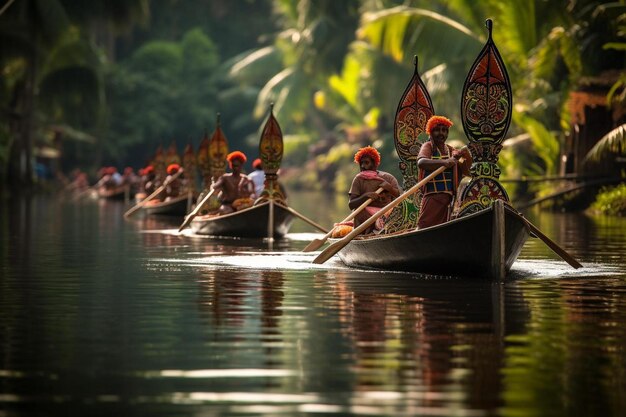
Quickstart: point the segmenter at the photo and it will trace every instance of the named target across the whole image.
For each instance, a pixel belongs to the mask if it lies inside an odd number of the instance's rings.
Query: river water
[[[348,269],[336,257],[322,265],[310,264],[317,253],[301,253],[310,240],[321,235],[304,222],[296,220],[287,238],[277,242],[199,237],[175,232],[182,219],[135,216],[125,220],[123,214],[130,206],[115,202],[40,196],[1,203],[0,215],[0,416],[560,416],[623,416],[626,402],[626,219],[540,212],[525,213],[532,222],[585,265],[575,271],[537,239],[528,241],[505,284],[456,278]],[[326,227],[348,214],[345,197],[310,193],[290,193],[290,205],[299,212]]]

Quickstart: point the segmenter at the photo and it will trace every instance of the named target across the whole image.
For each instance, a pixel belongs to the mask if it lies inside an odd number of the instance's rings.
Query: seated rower
[[[426,132],[429,136],[429,140],[422,145],[417,158],[420,180],[441,166],[445,166],[447,169],[428,182],[422,189],[423,196],[420,206],[418,225],[418,229],[434,226],[449,221],[452,203],[462,176],[469,175],[469,168],[471,164],[471,156],[465,147],[462,152],[445,143],[448,137],[449,129],[453,124],[450,120],[442,116],[433,116],[427,121]],[[466,159],[460,165],[458,161],[462,156]]]
[[[165,196],[164,201],[168,201],[177,197],[180,196],[185,186],[184,173],[183,173],[175,179],[171,180],[173,176],[184,169],[174,162],[167,167],[167,176],[164,183],[167,183],[165,190]]]
[[[253,181],[255,189],[255,198],[259,197],[264,189],[265,175],[262,164],[262,159],[258,158],[253,161],[252,166],[254,170],[252,173],[248,174],[248,178]]]
[[[246,155],[239,151],[234,151],[227,155],[227,160],[232,172],[221,175],[213,185],[212,188],[219,192],[219,198],[221,205],[219,209],[219,214],[226,214],[252,206],[253,202],[252,196],[254,195],[254,184],[246,175],[242,173],[242,165],[247,161]]]
[[[377,169],[380,163],[381,157],[378,151],[370,145],[359,150],[354,157],[354,161],[360,166],[360,173],[356,175],[352,182],[349,192],[349,209],[354,210],[367,200],[372,198],[372,202],[354,218],[354,227],[358,227],[383,207],[400,195],[400,187],[395,177],[391,174]],[[379,232],[384,226],[384,221],[382,217],[364,231],[364,234]],[[384,190],[377,195],[376,190],[382,187]]]

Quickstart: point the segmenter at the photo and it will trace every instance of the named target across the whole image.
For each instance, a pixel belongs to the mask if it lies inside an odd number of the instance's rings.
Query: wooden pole
[[[123,216],[127,218],[132,214],[141,208],[159,194],[164,190],[167,185],[168,185],[177,178],[184,172],[181,168],[177,173],[172,176],[169,180],[167,180],[150,195],[143,200],[139,203],[127,211]]]
[[[446,166],[441,166],[432,172],[423,179],[414,185],[398,197],[385,206],[366,221],[356,228],[342,239],[330,245],[313,260],[313,263],[320,264],[325,262],[349,243],[355,237],[360,234],[373,224],[375,221],[387,212],[395,207],[411,195],[416,192],[430,180],[445,170]],[[462,157],[460,162],[462,162]]]
[[[321,247],[332,234],[333,228],[320,239],[315,239],[308,244],[302,251],[305,252],[310,252],[316,250]],[[372,199],[368,199],[363,203],[359,207],[352,211],[350,215],[339,223],[344,223],[349,221],[353,219],[373,201]],[[379,194],[383,191],[383,187],[379,187],[375,192]]]
[[[494,201],[492,209],[494,212],[492,230],[491,261],[491,279],[498,281],[504,281],[506,273],[505,264],[506,259],[505,248],[505,219],[504,204],[502,200],[498,199]]]

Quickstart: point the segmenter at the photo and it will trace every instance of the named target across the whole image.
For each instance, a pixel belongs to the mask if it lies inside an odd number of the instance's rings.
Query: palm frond
[[[583,163],[592,162],[599,162],[609,155],[622,155],[626,153],[626,124],[622,124],[609,132],[599,140],[584,158]]]
[[[230,78],[241,82],[255,84],[260,84],[275,74],[279,72],[282,67],[281,52],[274,46],[268,46],[241,54],[224,64],[222,68],[227,71]]]
[[[555,174],[559,151],[559,143],[557,138],[542,122],[526,114],[514,109],[513,116],[514,123],[529,134],[535,151],[544,163],[545,167],[546,173],[551,174]]]
[[[417,54],[424,59],[426,67],[433,67],[453,57],[460,61],[471,61],[480,49],[484,40],[484,34],[478,35],[459,22],[437,13],[423,9],[400,6],[374,13],[365,13],[359,30],[358,37],[366,40],[374,46],[378,48],[398,62],[404,62],[408,59],[404,54]]]

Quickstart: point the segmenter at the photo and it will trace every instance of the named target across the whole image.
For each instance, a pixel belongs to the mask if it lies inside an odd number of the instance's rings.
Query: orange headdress
[[[380,164],[381,157],[379,152],[374,148],[370,146],[365,146],[367,147],[362,148],[355,154],[354,159],[355,162],[360,165],[360,162],[363,156],[369,156],[373,161],[376,167]]]
[[[154,172],[154,167],[151,165],[149,165],[144,168],[144,174],[146,174],[146,175],[151,173]]]
[[[236,151],[229,153],[227,156],[227,160],[229,164],[229,165],[232,169],[232,161],[236,159],[239,159],[244,164],[247,160],[245,154],[240,151]]]
[[[180,165],[175,163],[174,164],[170,164],[167,168],[167,174],[170,175],[174,174],[179,171],[180,167]]]
[[[449,128],[453,125],[453,122],[447,118],[443,116],[439,116],[435,115],[430,118],[427,123],[425,129],[427,134],[430,134],[431,130],[436,126],[439,125],[443,125]]]
[[[262,163],[262,160],[259,158],[258,158],[254,160],[252,164],[253,168],[256,168],[261,167]]]

